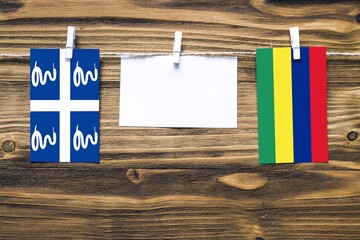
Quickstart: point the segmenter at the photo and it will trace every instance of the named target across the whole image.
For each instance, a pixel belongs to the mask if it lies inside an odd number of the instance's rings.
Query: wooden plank
[[[28,53],[28,49],[32,47],[65,47],[66,25],[74,25],[78,26],[77,37],[77,46],[82,48],[95,47],[101,47],[101,51],[165,51],[172,52],[173,32],[179,30],[184,32],[183,51],[235,51],[254,50],[258,47],[272,47],[289,46],[289,28],[295,24],[301,28],[301,45],[325,45],[332,51],[358,52],[360,47],[358,38],[360,28],[355,16],[360,12],[360,4],[356,2],[350,2],[331,4],[327,1],[321,1],[316,5],[302,5],[298,4],[282,5],[268,4],[263,0],[225,2],[220,0],[201,2],[186,0],[181,3],[171,2],[164,0],[153,0],[145,2],[125,0],[120,2],[115,0],[109,0],[105,3],[87,0],[70,0],[51,2],[44,0],[30,0],[17,5],[17,10],[11,5],[12,11],[0,15],[0,42],[3,53]],[[17,3],[21,1],[11,1]]]
[[[174,30],[183,31],[183,50],[203,52],[255,51],[257,47],[274,47],[289,46],[289,27],[296,25],[301,28],[301,42],[303,46],[326,45],[329,52],[360,52],[359,1],[336,1],[314,0],[309,4],[298,1],[253,0],[225,1],[221,0],[201,1],[190,0],[108,1],[74,0],[55,1],[35,0],[10,0],[0,4],[0,179],[0,239],[96,239],[101,238],[136,239],[356,239],[360,234],[360,174],[360,141],[356,134],[360,131],[360,101],[359,56],[328,56],[328,98],[329,164],[312,164],[258,165],[255,55],[240,55],[238,65],[238,129],[173,129],[119,128],[118,123],[120,61],[118,57],[104,56],[101,61],[101,164],[29,164],[29,57],[5,57],[1,54],[29,54],[29,48],[64,48],[66,40],[66,25],[77,26],[77,48],[100,48],[102,52],[172,52]]]
[[[322,164],[322,170],[315,165],[309,164],[292,169],[284,167],[280,169],[274,166],[259,167],[248,171],[202,169],[155,170],[139,169],[126,171],[113,164],[104,164],[98,165],[84,164],[73,166],[66,164],[59,167],[49,164],[35,164],[25,167],[9,167],[1,170],[1,183],[8,187],[0,190],[0,210],[2,214],[0,229],[3,237],[9,238],[23,234],[30,238],[38,237],[46,239],[56,237],[75,238],[118,237],[128,239],[150,239],[154,238],[183,239],[195,238],[220,239],[226,238],[237,239],[253,239],[260,236],[266,239],[308,239],[343,239],[360,234],[358,218],[360,211],[359,199],[360,187],[358,180],[360,176],[358,164],[354,166],[348,165],[344,162],[336,162],[329,164]]]
[[[126,128],[118,126],[119,79],[119,60],[112,58],[102,58],[102,74],[108,74],[109,79],[103,77],[101,83],[101,104],[100,108],[101,116],[101,158],[103,162],[122,160],[116,163],[127,168],[130,164],[133,167],[143,166],[150,167],[207,167],[218,166],[231,168],[240,164],[257,165],[258,146],[257,137],[257,118],[255,72],[255,56],[243,56],[239,58],[238,81],[238,129],[175,129],[161,128],[157,129],[137,128]],[[359,131],[359,112],[360,88],[356,82],[356,66],[359,66],[360,59],[349,60],[349,58],[329,57],[328,67],[329,71],[328,105],[329,139],[330,160],[358,160],[360,141],[349,141],[346,136],[350,131]],[[22,99],[29,99],[28,81],[26,77],[29,73],[27,61],[20,61],[16,59],[8,59],[7,66],[18,66],[16,73],[23,73],[20,80],[2,80],[4,90],[7,94],[0,95],[0,102],[5,103],[0,110],[1,119],[0,134],[0,141],[13,140],[17,146],[15,151],[11,153],[5,153],[4,159],[27,159],[29,154],[29,105],[24,103]],[[6,74],[7,68],[2,68],[2,73],[11,78],[11,71]],[[348,69],[349,78],[343,69]]]

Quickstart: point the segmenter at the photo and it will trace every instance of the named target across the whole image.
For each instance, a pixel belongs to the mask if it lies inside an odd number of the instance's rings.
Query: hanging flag
[[[291,48],[273,48],[257,49],[256,54],[257,89],[258,109],[258,128],[259,150],[259,164],[284,163],[319,162],[328,162],[327,114],[326,96],[327,92],[326,57],[326,47],[301,47],[301,60],[293,60]]]
[[[30,162],[88,162],[99,163],[99,94],[100,66],[99,49],[73,49],[73,59],[65,59],[65,49],[30,49]]]

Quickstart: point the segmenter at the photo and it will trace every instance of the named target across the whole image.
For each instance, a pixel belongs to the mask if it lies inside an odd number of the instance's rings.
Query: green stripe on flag
[[[274,103],[273,58],[273,49],[269,48],[265,49],[256,49],[256,66],[257,88],[258,112],[258,130],[259,152],[259,164],[266,164],[275,163],[275,134],[274,111]]]

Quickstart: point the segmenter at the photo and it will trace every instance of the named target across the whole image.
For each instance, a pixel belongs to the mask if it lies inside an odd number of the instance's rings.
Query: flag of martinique
[[[258,111],[259,164],[284,163],[319,162],[328,162],[327,114],[327,103],[326,99],[327,89],[326,58],[326,47],[301,47],[301,60],[293,60],[291,48],[271,48],[257,49],[256,54],[257,87]]]

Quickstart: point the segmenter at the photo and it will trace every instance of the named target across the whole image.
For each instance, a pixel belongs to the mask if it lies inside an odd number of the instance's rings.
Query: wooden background
[[[141,239],[360,239],[360,141],[358,135],[360,128],[360,56],[328,56],[328,119],[330,164],[291,164],[258,166],[256,87],[255,80],[255,56],[238,56],[238,129],[170,129],[122,128],[118,126],[120,59],[116,57],[101,57],[101,164],[29,164],[29,57],[8,57],[0,55],[0,239]],[[240,0],[143,0],[63,0],[59,1],[37,0],[0,0],[0,54],[28,54],[30,48],[65,48],[67,25],[77,26],[77,48],[100,48],[102,52],[172,52],[174,30],[183,31],[183,51],[253,51],[257,48],[289,46],[289,26],[301,27],[301,45],[326,45],[329,52],[360,52],[360,4],[359,0],[347,1],[314,0],[310,1]]]

